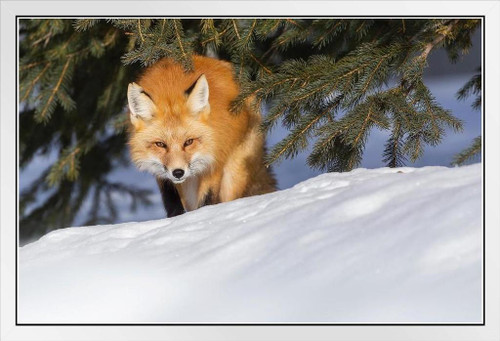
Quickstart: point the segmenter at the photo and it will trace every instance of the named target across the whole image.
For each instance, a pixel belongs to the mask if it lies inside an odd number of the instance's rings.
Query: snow
[[[482,164],[468,166],[452,168],[445,167],[357,169],[351,172],[323,174],[281,191],[206,207],[174,218],[114,225],[67,228],[52,232],[19,250],[18,314],[20,323],[357,323],[480,323],[482,319]]]

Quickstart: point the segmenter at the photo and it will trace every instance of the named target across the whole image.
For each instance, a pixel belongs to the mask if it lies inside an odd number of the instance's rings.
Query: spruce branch
[[[464,165],[467,161],[471,160],[478,155],[480,155],[482,142],[481,141],[481,136],[479,136],[475,138],[470,146],[458,154],[454,156],[452,163],[452,165],[461,166],[459,165]]]
[[[42,70],[30,83],[28,88],[24,93],[23,97],[21,98],[21,102],[25,101],[29,96],[32,92],[33,89],[42,76],[44,75],[51,65],[51,62],[46,62],[45,66]],[[20,89],[20,91],[28,85],[25,84],[21,84]]]
[[[458,100],[463,100],[467,98],[472,95],[475,95],[476,97],[472,105],[472,109],[479,110],[481,106],[481,69],[479,68],[475,71],[479,72],[475,75],[468,81],[466,83],[462,88],[460,88],[456,95]]]
[[[45,103],[42,110],[37,114],[36,119],[39,122],[46,122],[50,115],[53,111],[55,107],[53,104],[53,101],[55,96],[59,90],[62,83],[65,77],[71,62],[71,57],[68,57],[62,69],[61,73],[57,82],[52,90],[48,99]]]
[[[324,32],[314,41],[314,45],[320,47],[320,48],[327,45],[328,44],[328,40],[333,38],[332,35],[338,28],[342,28],[342,26],[344,23],[344,19],[340,19],[342,20],[332,21],[332,23],[334,23],[328,30]],[[333,34],[334,37],[337,34]]]
[[[81,151],[81,147],[70,147],[63,151],[61,156],[59,160],[52,166],[49,173],[46,178],[46,180],[51,187],[58,184],[64,179],[71,181],[73,181],[78,177],[79,167],[79,163],[77,158]]]
[[[142,31],[141,26],[141,19],[138,19],[137,22],[137,30],[142,43],[146,42],[145,41]]]
[[[245,34],[245,37],[242,39],[240,39],[240,44],[241,48],[245,50],[248,49],[249,46],[252,41],[252,36],[254,35],[254,31],[256,23],[256,19],[253,19],[250,27]]]
[[[241,37],[239,33],[238,26],[235,20],[233,19],[231,19],[232,25],[234,29],[234,31],[239,41],[240,39],[241,41]]]
[[[402,126],[397,120],[394,124],[390,137],[386,143],[383,155],[383,162],[389,167],[393,168],[397,167],[401,167],[405,165],[406,158],[405,154],[403,150],[403,135]]]
[[[263,133],[267,133],[278,123],[279,119],[283,117],[289,111],[300,110],[300,107],[298,103],[291,105],[280,103],[279,105],[275,105],[271,107],[268,111],[266,116],[264,117],[261,125],[261,129]]]
[[[372,108],[370,106],[368,109],[368,113],[363,121],[363,122],[360,129],[355,138],[352,144],[355,146],[359,143],[361,137],[364,136],[365,133],[367,129],[368,124],[371,119],[372,112]]]
[[[184,48],[181,35],[182,27],[179,21],[180,20],[174,20],[172,21],[175,32],[175,36],[183,57],[186,58],[187,58],[186,52]]]
[[[227,26],[226,28],[219,32],[216,27],[213,19],[201,19],[201,29],[202,37],[201,46],[204,47],[209,43],[213,43],[214,47],[217,49],[222,43],[222,38],[227,31],[228,33],[229,27]]]
[[[302,25],[296,20],[290,18],[286,18],[288,19],[285,19],[287,23],[289,23],[297,27],[302,30],[304,29],[303,25]]]
[[[481,70],[479,67],[477,70],[479,73],[473,76],[457,93],[457,99],[463,100],[473,94],[477,96],[472,104],[472,109],[479,110],[481,107]],[[461,152],[455,155],[452,162],[452,165],[462,165],[473,158],[481,153],[481,136],[477,136],[473,141],[472,145],[467,148]]]
[[[257,58],[253,53],[250,53],[250,57],[268,74],[272,74],[272,72],[269,68],[264,65],[262,61]]]
[[[324,113],[320,113],[319,115],[315,115],[310,119],[305,119],[303,123],[296,129],[286,138],[282,142],[278,144],[274,147],[269,155],[266,160],[266,166],[268,166],[280,159],[285,155],[288,157],[296,155],[299,151],[304,149],[307,146],[305,138],[307,137],[307,132],[317,124],[319,120],[323,118]],[[302,142],[302,146],[300,147],[297,146],[298,142]]]
[[[20,73],[22,71],[26,71],[28,69],[32,68],[41,64],[47,64],[48,62],[44,60],[43,61],[39,61],[23,65],[20,65],[19,69]]]
[[[100,19],[78,19],[73,22],[73,26],[74,28],[77,32],[81,32],[89,30],[99,23]]]
[[[424,46],[423,51],[420,56],[420,58],[425,60],[428,56],[432,49],[436,47],[439,44],[446,38],[450,36],[452,34],[453,30],[460,21],[459,19],[455,19],[451,21],[445,26],[445,27],[439,30],[438,29],[438,34],[432,41],[428,43]]]

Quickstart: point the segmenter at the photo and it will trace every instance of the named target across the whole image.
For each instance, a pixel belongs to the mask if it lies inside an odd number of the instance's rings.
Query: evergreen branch
[[[290,110],[288,105],[283,105],[279,107],[275,107],[270,110],[265,118],[262,123],[261,128],[263,132],[268,132],[276,123],[281,116],[288,110]]]
[[[325,126],[320,129],[321,133],[324,137],[317,142],[307,160],[307,164],[311,167],[329,171],[337,171],[341,172],[350,170],[355,163],[359,162],[360,150],[355,148],[345,142],[346,136],[345,134],[352,123],[345,124],[341,122],[336,122],[330,126]],[[329,132],[333,130],[333,134]]]
[[[427,59],[428,54],[432,51],[431,50],[444,40],[452,31],[454,27],[458,24],[460,20],[459,19],[455,19],[448,24],[445,29],[440,32],[436,38],[430,42],[425,45],[423,51],[420,56],[421,59]]]
[[[359,25],[355,32],[358,33],[359,33],[365,24],[365,21],[363,20],[360,25],[360,27]]]
[[[241,44],[243,46],[248,46],[249,42],[250,44],[251,36],[253,35],[253,31],[255,27],[256,23],[256,22],[255,18],[252,23],[252,25],[249,30],[246,36],[243,40]]]
[[[312,119],[308,120],[306,119],[309,117],[305,117],[303,126],[293,131],[288,141],[277,149],[273,149],[270,156],[266,160],[265,164],[268,166],[280,159],[282,155],[286,152],[290,155],[290,147],[292,146],[310,130],[316,124],[322,119],[325,118],[326,114],[334,110],[339,106],[340,102],[341,101],[337,100],[331,103],[322,111],[318,114],[313,115]]]
[[[406,158],[403,151],[402,132],[402,128],[400,122],[395,122],[393,127],[391,136],[386,143],[383,155],[383,161],[387,166],[392,168],[401,167],[405,165]]]
[[[255,31],[258,38],[263,41],[273,37],[277,32],[278,28],[283,25],[283,19],[257,19],[256,27]]]
[[[30,82],[30,86],[29,87],[26,91],[25,94],[21,100],[21,102],[26,100],[30,94],[33,88],[39,80],[48,69],[51,64],[52,63],[48,62],[47,63],[43,70]],[[20,86],[20,91],[23,87],[25,86]]]
[[[474,101],[471,106],[472,106],[473,109],[478,110],[481,108],[482,100],[481,101],[481,96],[477,96],[475,100]]]
[[[262,67],[267,74],[272,74],[272,71],[263,64],[253,53],[249,53],[250,57]]]
[[[78,175],[78,169],[76,163],[76,156],[80,153],[81,149],[77,147],[63,151],[62,156],[56,163],[52,166],[50,171],[46,178],[46,180],[51,187],[59,183],[62,179],[64,177],[71,181],[76,179]]]
[[[299,133],[297,134],[289,141],[283,147],[276,151],[273,151],[272,155],[269,158],[265,163],[266,167],[270,166],[273,163],[280,158],[283,153],[289,150],[289,147],[294,144],[297,140],[317,122],[322,118],[322,115],[318,115],[318,116],[309,122],[305,127],[301,129]]]
[[[347,159],[347,165],[346,170],[352,170],[360,161],[358,157],[350,157],[348,158]],[[355,154],[357,154],[356,152]]]
[[[428,98],[425,98],[426,106],[425,110],[427,114],[431,117],[431,125],[435,136],[439,136],[440,134],[440,132],[436,122],[436,117],[434,114],[432,109],[431,108],[431,102],[430,104]]]
[[[369,121],[372,114],[372,109],[371,105],[368,109],[368,113],[364,120],[360,129],[359,132],[354,140],[354,141],[353,145],[356,146],[357,145],[360,138],[365,132],[365,129],[368,122]]]
[[[80,32],[88,30],[93,27],[98,23],[100,19],[77,19],[73,24],[73,26],[75,30]]]
[[[48,63],[47,61],[43,60],[41,61],[35,62],[20,66],[19,69],[19,71],[23,71],[32,68],[41,64]]]
[[[316,88],[309,92],[301,96],[293,100],[295,101],[301,101],[316,94],[321,91],[328,87],[331,84],[327,83],[326,83],[321,86],[317,88]],[[331,88],[333,89],[336,87],[335,85]],[[337,82],[334,84],[338,84],[338,80]]]
[[[201,45],[205,45],[209,42],[218,40],[221,36],[222,37],[227,31],[228,33],[229,27],[226,27],[225,29],[220,32],[216,32],[216,35],[213,37],[207,39],[201,42]]]
[[[410,156],[410,161],[414,162],[419,158],[420,158],[423,152],[422,141],[423,132],[422,131],[419,131],[415,132],[409,133],[407,138],[406,139],[403,147],[406,153]]]
[[[463,100],[472,94],[479,94],[481,91],[481,76],[482,75],[478,74],[472,77],[463,87],[459,89],[456,96],[458,100]]]
[[[48,109],[53,100],[55,95],[58,91],[69,66],[71,60],[71,56],[70,58],[67,58],[67,60],[64,66],[60,76],[54,88],[53,89],[51,94],[43,109],[39,115],[38,116],[40,121],[45,120]]]
[[[238,40],[242,40],[241,39],[238,29],[237,25],[234,19],[231,20],[234,28],[234,30],[237,36]]]
[[[243,58],[242,57],[240,61],[239,74],[239,79],[241,80],[243,79],[244,69],[245,64],[244,63],[245,59]]]
[[[69,38],[62,46],[61,50],[63,51],[67,51],[67,49],[70,43],[75,39],[76,39],[77,35],[77,33],[73,33]]]
[[[290,35],[290,36],[283,38],[285,39],[280,39],[274,47],[274,49],[275,49],[286,44],[295,39],[296,39],[296,36]]]
[[[322,149],[326,147],[329,143],[330,144],[333,139],[337,137],[341,134],[348,130],[354,123],[350,123],[345,125],[339,129],[336,130],[335,133],[329,135],[329,137],[324,140],[319,146],[321,146],[317,149]]]
[[[312,97],[324,91],[325,89],[330,88],[330,92],[335,90],[342,81],[344,85],[351,84],[351,78],[373,64],[373,60],[369,59],[355,66],[349,65],[349,60],[345,60],[335,63],[329,59],[310,59],[307,63],[294,65],[293,63],[286,63],[279,69],[274,82],[270,83],[265,78],[260,84],[256,84],[257,87],[247,96],[265,96],[273,91],[274,88],[282,88],[282,84],[289,82],[295,83],[300,80],[302,81],[300,87],[306,91],[295,92],[295,97],[289,101],[301,101]],[[392,57],[402,47],[398,46],[390,50],[380,56],[376,65],[373,69],[362,89],[356,92],[360,96],[364,95],[367,89],[370,85],[382,63]],[[322,74],[325,70],[331,68],[330,79],[332,78],[336,80],[333,86],[329,79],[320,79],[315,83],[320,83],[316,86],[309,86],[309,80],[317,78],[317,74]],[[294,77],[283,77],[283,71],[289,69],[300,71],[292,74]],[[302,77],[298,77],[299,72]]]
[[[156,44],[160,44],[159,43],[163,36],[166,22],[166,19],[162,19],[161,31],[160,32],[157,38],[156,43]]]
[[[83,56],[92,49],[92,46],[88,46],[70,53],[67,53],[65,56],[67,59],[75,57],[81,57]],[[115,40],[119,32],[115,30],[106,40],[106,41],[100,43],[99,46],[102,48],[107,47],[115,42]]]
[[[314,95],[328,87],[329,83],[328,82],[326,83],[320,87],[319,87],[308,93],[297,98],[295,101],[301,101]],[[340,81],[340,80],[344,78],[343,76],[339,77],[338,77],[336,81],[332,87],[330,88],[330,92],[333,92],[337,87]]]
[[[295,20],[288,18],[284,20],[286,20],[286,22],[290,23],[295,26],[301,29],[302,30],[305,28],[301,25]]]
[[[466,83],[462,88],[460,88],[455,97],[459,100],[463,100],[473,94],[477,96],[472,104],[472,108],[476,110],[480,109],[481,103],[481,86],[482,88],[481,81],[481,68],[477,68],[479,73],[475,75],[468,81]]]
[[[312,78],[316,76],[315,74],[308,72],[310,70],[307,70],[308,65],[304,64],[301,68],[301,70],[304,75],[308,73],[308,75],[301,78],[296,76],[298,75],[293,73],[293,76],[288,77],[284,77],[280,74],[276,77],[280,77],[274,82],[270,84],[266,84],[255,89],[248,97],[255,96],[263,92],[265,93],[270,91],[274,88],[278,87],[285,83],[290,82],[294,84],[298,81],[302,80],[302,87]],[[367,62],[359,66],[338,77],[335,84],[337,84],[343,79],[361,70],[370,64]],[[297,100],[302,100],[313,95],[322,90],[328,86],[328,84],[324,84],[322,87],[314,89],[314,90],[298,98]],[[287,67],[286,63],[282,68]],[[317,70],[319,71],[325,71],[324,70]]]
[[[327,31],[320,36],[315,43],[316,45],[320,45],[325,39],[327,37],[342,23],[343,23],[343,20],[340,20]]]
[[[294,83],[300,79],[296,77],[289,77],[275,82],[268,86],[262,86],[256,89],[248,96],[246,97],[250,97],[255,96],[264,91],[266,90],[270,91],[269,90],[283,84],[287,82],[293,81]]]
[[[137,22],[137,26],[139,35],[141,39],[141,42],[144,43],[145,41],[144,37],[142,33],[141,24],[141,19],[138,19]]]
[[[49,31],[46,35],[38,39],[31,44],[34,46],[35,46],[39,44],[40,42],[44,41],[44,46],[46,46],[50,40],[51,36],[52,38],[53,32],[51,31]]]
[[[479,136],[474,139],[472,144],[467,148],[458,154],[454,156],[452,163],[452,165],[454,165],[458,166],[463,165],[469,160],[470,160],[481,153],[481,136]]]
[[[184,58],[187,58],[186,53],[186,52],[183,45],[181,36],[179,32],[179,28],[177,26],[177,20],[173,20],[173,24],[175,31],[177,41],[182,54]]]
[[[305,29],[303,28],[305,27],[300,24],[295,20],[288,18],[284,20],[287,20],[285,21],[301,29],[301,30]]]
[[[369,62],[364,63],[353,69],[345,74],[341,76],[341,79],[345,78],[352,75],[353,74],[360,71],[365,68],[371,64],[371,61],[367,61]]]
[[[380,61],[377,64],[370,75],[368,80],[365,85],[361,91],[361,93],[365,93],[372,80],[382,63],[387,57],[391,55],[390,53],[387,54],[381,57]]]

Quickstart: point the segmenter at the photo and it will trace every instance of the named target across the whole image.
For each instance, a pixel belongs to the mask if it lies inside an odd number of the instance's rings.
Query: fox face
[[[175,184],[179,184],[190,178],[209,172],[215,162],[212,151],[214,146],[213,132],[209,124],[210,117],[209,92],[208,83],[204,75],[201,75],[191,87],[182,92],[177,96],[166,98],[156,95],[154,91],[148,92],[136,83],[130,83],[128,89],[128,99],[130,111],[130,117],[134,131],[130,140],[130,150],[133,161],[140,170],[148,171],[157,177],[169,179]]]

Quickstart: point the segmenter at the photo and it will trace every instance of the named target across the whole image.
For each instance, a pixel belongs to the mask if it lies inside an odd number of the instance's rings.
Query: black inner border
[[[364,16],[347,15],[341,16],[313,15],[300,16],[292,15],[288,16],[284,15],[239,15],[235,16],[227,15],[196,16],[180,15],[176,16],[142,15],[130,15],[126,16],[114,15],[103,16],[91,15],[86,16],[60,15],[15,15],[15,22],[15,53],[16,57],[15,64],[15,87],[16,91],[15,96],[16,103],[15,124],[16,128],[15,133],[15,168],[16,203],[15,214],[16,218],[15,277],[15,326],[22,326],[477,326],[485,326],[486,316],[486,242],[486,217],[485,213],[486,209],[486,166],[485,123],[486,119],[485,106],[485,32],[486,15],[444,15],[434,16],[424,15],[386,16],[382,15]],[[406,18],[424,19],[437,18],[482,18],[481,31],[482,35],[481,39],[482,59],[481,71],[482,81],[482,101],[481,105],[482,113],[482,157],[483,177],[482,181],[483,205],[483,288],[483,323],[333,323],[226,323],[18,323],[18,252],[19,248],[18,235],[19,218],[18,213],[18,114],[18,49],[18,19],[26,19],[35,18],[72,18],[76,19],[83,18],[194,18],[198,19],[205,18],[303,18],[307,19],[318,18],[326,19],[341,18],[393,18],[397,19]]]

